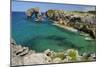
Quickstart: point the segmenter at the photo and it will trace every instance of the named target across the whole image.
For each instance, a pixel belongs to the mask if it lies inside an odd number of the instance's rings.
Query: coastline
[[[85,40],[90,41],[94,40],[95,39],[91,38],[92,37],[88,34],[84,32],[80,32],[76,29],[72,27],[67,26],[59,24],[57,21],[52,21],[55,23],[52,23],[52,25],[65,29],[75,33],[79,33],[79,35],[84,37]]]
[[[58,23],[54,21],[55,22],[51,25],[54,25],[64,29],[66,29],[72,32],[78,32],[78,30],[71,27],[66,26],[59,24]]]
[[[22,45],[17,45],[15,41],[13,40],[11,40],[11,66],[24,65],[40,64],[46,64],[57,63],[61,63],[76,62],[82,62],[91,61],[95,61],[95,59],[96,61],[95,56],[96,58],[95,53],[91,53],[87,54],[88,53],[84,53],[81,55],[80,56],[78,50],[74,49],[69,49],[63,52],[55,52],[49,49],[45,50],[44,52],[38,53],[34,50],[30,50],[28,47],[20,46]]]

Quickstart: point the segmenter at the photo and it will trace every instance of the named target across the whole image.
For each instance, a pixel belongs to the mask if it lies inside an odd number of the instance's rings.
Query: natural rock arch
[[[35,15],[35,18],[38,18],[39,12],[39,8],[37,6],[36,8],[32,8],[28,9],[25,13],[28,19],[32,18],[33,14]]]

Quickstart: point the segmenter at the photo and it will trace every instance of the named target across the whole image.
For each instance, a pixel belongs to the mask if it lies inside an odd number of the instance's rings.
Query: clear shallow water
[[[35,22],[34,19],[30,20],[31,21],[27,20],[26,19],[26,15],[25,17],[24,13],[17,12],[13,12],[12,15],[12,38],[17,42],[15,43],[20,44],[24,46],[28,46],[29,48],[38,51],[36,52],[41,52],[47,49],[50,49],[56,51],[64,51],[70,48],[74,48],[78,50],[79,50],[80,53],[85,52],[95,52],[96,48],[95,50],[96,44],[95,46],[95,41],[87,41],[83,38],[85,37],[80,36],[78,33],[74,33],[70,31],[62,29],[58,27],[51,25],[51,21],[50,21],[47,19],[46,18],[43,22],[39,23]]]

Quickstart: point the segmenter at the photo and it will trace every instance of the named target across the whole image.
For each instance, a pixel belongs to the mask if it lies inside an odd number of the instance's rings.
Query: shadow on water
[[[50,39],[60,41],[67,39],[65,37],[55,36],[57,35],[53,35],[45,37],[46,39]]]

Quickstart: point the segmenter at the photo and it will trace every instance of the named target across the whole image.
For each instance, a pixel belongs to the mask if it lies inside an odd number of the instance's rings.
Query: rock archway
[[[32,18],[33,14],[34,14],[36,19],[37,18],[39,17],[39,8],[37,7],[35,8],[31,8],[26,11],[26,13],[25,13],[28,19]]]

